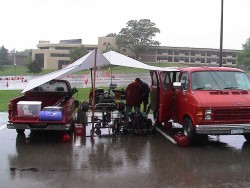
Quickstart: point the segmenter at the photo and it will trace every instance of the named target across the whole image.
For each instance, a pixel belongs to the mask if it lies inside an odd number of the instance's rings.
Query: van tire
[[[187,117],[185,117],[184,120],[183,126],[183,130],[184,136],[185,134],[188,138],[191,144],[194,144],[195,140],[195,134],[193,125],[191,119]]]

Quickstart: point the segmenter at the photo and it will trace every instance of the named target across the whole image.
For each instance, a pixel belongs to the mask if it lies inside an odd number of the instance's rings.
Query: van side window
[[[168,73],[164,73],[163,76],[163,89],[167,90],[171,88],[171,81]]]
[[[153,72],[152,79],[152,86],[153,86],[157,87],[158,83],[156,72]]]
[[[183,73],[181,76],[180,81],[184,90],[187,90],[189,88],[189,84],[188,75],[187,73]]]

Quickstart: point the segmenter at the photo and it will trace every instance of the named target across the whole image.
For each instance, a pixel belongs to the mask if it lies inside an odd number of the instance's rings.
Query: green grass
[[[15,69],[15,66],[11,66],[9,65],[7,66],[3,66],[2,70],[0,70],[0,76],[25,76],[32,75],[33,77],[33,73],[29,73],[27,67],[25,66],[19,66],[17,65]],[[45,69],[40,73],[36,75],[40,75],[47,74],[47,73],[55,71],[56,70],[49,69]]]
[[[22,90],[3,90],[1,91],[0,92],[0,112],[6,112],[8,109],[8,102],[13,98],[20,96]],[[78,94],[77,92],[74,96],[77,100],[81,101],[83,100],[88,101],[88,98],[89,88],[81,88],[79,89],[78,90]]]
[[[8,102],[13,98],[20,96],[22,90],[3,90],[1,91],[0,92],[0,112],[6,112],[8,109]],[[85,101],[89,101],[88,97],[89,95],[90,88],[77,88],[78,92],[74,95],[74,98],[80,101],[80,102],[84,100]],[[106,88],[102,88],[106,91],[108,89]]]

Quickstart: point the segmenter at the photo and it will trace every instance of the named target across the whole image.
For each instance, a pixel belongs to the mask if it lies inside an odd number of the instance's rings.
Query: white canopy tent
[[[145,69],[150,70],[162,70],[169,71],[178,70],[175,68],[165,68],[153,66],[148,65],[136,60],[121,54],[114,51],[110,51],[106,53],[102,54],[97,50],[93,50],[84,56],[73,63],[62,69],[43,75],[30,80],[25,88],[22,92],[23,93],[52,80],[55,79],[59,79],[67,76],[75,72],[77,72],[83,70],[90,69],[95,67],[99,67],[107,65],[116,65],[128,67]]]

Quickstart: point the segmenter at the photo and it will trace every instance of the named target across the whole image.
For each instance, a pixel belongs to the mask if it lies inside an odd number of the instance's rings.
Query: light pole
[[[14,63],[15,71],[15,81],[16,79],[16,63]]]
[[[15,57],[16,52],[14,48],[14,71],[15,69],[14,77],[15,75],[14,79],[16,79],[16,55]]]
[[[221,0],[221,21],[220,36],[220,54],[219,63],[219,67],[222,67],[222,57],[223,49],[222,51],[223,47],[223,4],[224,4],[223,0]]]

